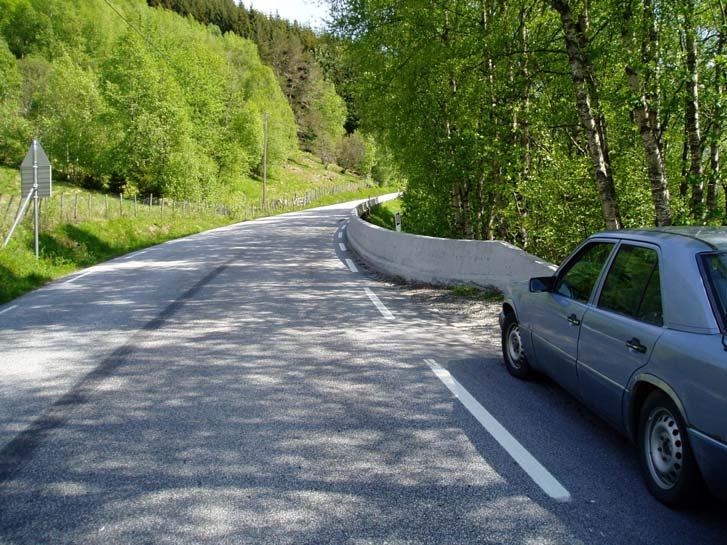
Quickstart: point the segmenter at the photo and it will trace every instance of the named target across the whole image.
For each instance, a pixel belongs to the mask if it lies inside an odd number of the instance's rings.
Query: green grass
[[[470,285],[457,285],[450,287],[450,291],[456,296],[468,299],[481,301],[494,302],[500,302],[504,300],[503,294],[499,292],[490,290],[484,290],[478,287]]]
[[[44,202],[41,215],[40,258],[36,261],[33,250],[32,213],[26,216],[7,247],[0,250],[0,303],[4,303],[53,280],[78,270],[139,249],[227,224],[247,220],[266,215],[343,202],[393,192],[396,188],[367,185],[361,178],[338,172],[337,166],[327,169],[303,153],[285,174],[271,182],[268,198],[281,200],[274,212],[248,206],[235,206],[226,214],[216,213],[215,209],[199,211],[193,203],[184,208],[178,202],[173,212],[170,204],[163,210],[156,204],[151,207],[125,199],[119,203],[118,196],[108,196],[109,205],[106,209],[106,196],[97,192],[88,192],[66,183],[54,183],[54,197]],[[17,209],[19,198],[19,178],[16,170],[0,167],[0,221],[0,235],[6,233]],[[292,202],[295,195],[300,196],[309,193],[310,201],[304,207]],[[357,189],[330,194],[333,189],[354,184]],[[60,193],[65,196],[63,213],[60,208]]]
[[[40,258],[36,260],[33,249],[33,235],[31,225],[24,225],[17,231],[10,244],[0,252],[0,303],[7,302],[52,280],[77,270],[141,248],[223,225],[229,222],[223,215],[187,218],[170,218],[166,221],[149,222],[146,218],[116,218],[108,220],[87,221],[76,224],[61,224],[40,234]]]
[[[401,212],[401,202],[398,198],[393,200],[387,201],[373,208],[365,218],[368,222],[387,229],[394,230],[395,228],[395,215],[397,212]],[[402,231],[406,231],[404,218],[402,214]]]
[[[269,200],[290,200],[316,190],[321,191],[350,184],[358,184],[362,182],[361,178],[351,173],[344,173],[341,168],[335,165],[324,166],[318,158],[307,152],[298,152],[295,156],[288,160],[284,166],[271,169],[268,175],[266,195]],[[227,198],[227,202],[238,202],[257,203],[262,199],[263,186],[261,178],[246,178],[236,183]]]

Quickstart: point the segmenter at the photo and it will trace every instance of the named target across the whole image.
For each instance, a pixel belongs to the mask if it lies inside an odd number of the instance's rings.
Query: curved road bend
[[[497,331],[483,331],[482,339],[470,339],[418,303],[361,272],[348,251],[343,227],[351,203],[242,223],[153,247],[62,279],[0,308],[0,544],[356,544],[648,544],[724,543],[727,527],[722,506],[691,514],[673,513],[655,502],[643,488],[630,446],[548,381],[523,383],[509,377],[501,364]]]

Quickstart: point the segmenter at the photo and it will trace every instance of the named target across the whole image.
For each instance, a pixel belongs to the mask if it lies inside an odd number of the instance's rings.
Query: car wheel
[[[507,369],[511,375],[521,379],[529,378],[533,373],[523,349],[520,327],[516,317],[512,312],[505,315],[502,332],[502,346],[503,356]]]
[[[647,486],[652,494],[661,502],[673,508],[681,509],[695,505],[703,488],[702,479],[691,449],[684,420],[675,404],[667,395],[660,391],[655,391],[648,396],[640,412],[637,444],[639,449],[641,463]]]

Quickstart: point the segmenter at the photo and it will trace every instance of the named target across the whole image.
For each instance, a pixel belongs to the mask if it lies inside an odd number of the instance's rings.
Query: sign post
[[[33,140],[30,148],[21,164],[21,193],[23,200],[15,220],[4,242],[3,246],[7,245],[19,223],[22,219],[32,198],[34,202],[34,245],[36,258],[39,258],[39,197],[50,197],[52,193],[52,169],[49,159],[39,142]]]
[[[400,212],[396,212],[395,215],[395,227],[397,232],[401,232],[401,216]]]

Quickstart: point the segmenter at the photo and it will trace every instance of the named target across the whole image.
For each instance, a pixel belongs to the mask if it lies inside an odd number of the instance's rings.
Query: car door
[[[551,292],[536,294],[531,308],[532,316],[532,339],[538,367],[573,393],[578,394],[578,384],[576,364],[577,358],[577,346],[581,321],[603,268],[615,246],[615,241],[593,240],[584,245],[559,271],[554,288]]]
[[[663,332],[659,252],[657,246],[623,241],[619,246],[600,288],[596,302],[584,317],[581,327],[578,350],[578,371],[580,394],[584,402],[605,419],[618,427],[623,425],[622,404],[624,392],[630,378],[637,369],[646,365],[657,341]]]

